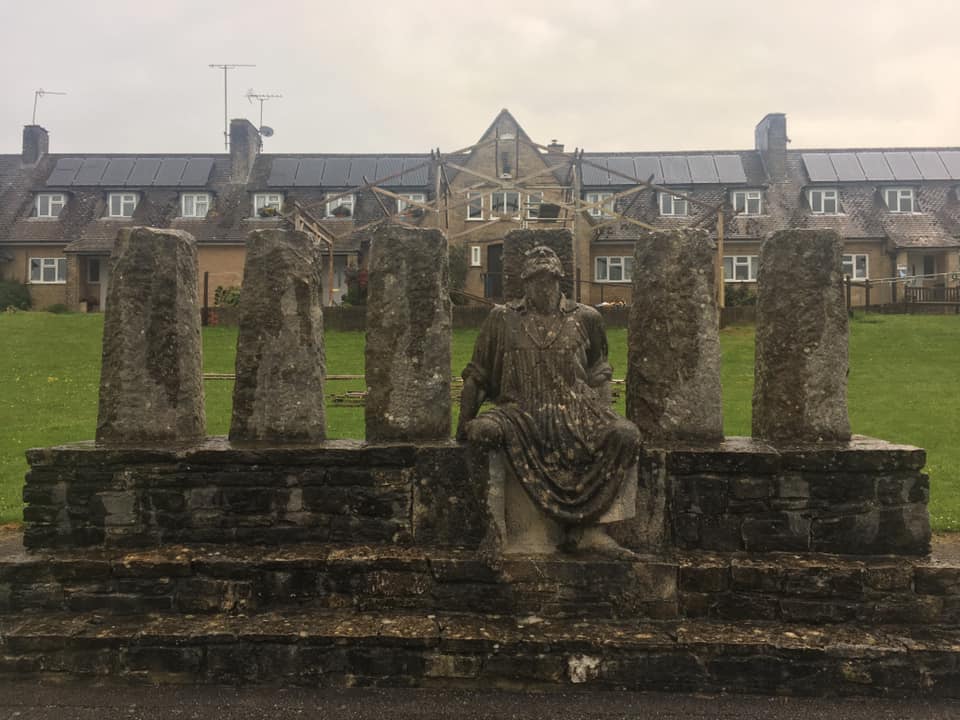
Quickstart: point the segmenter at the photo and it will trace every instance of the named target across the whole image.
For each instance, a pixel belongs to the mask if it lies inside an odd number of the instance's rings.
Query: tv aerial
[[[247,99],[251,103],[258,101],[260,106],[259,123],[258,127],[261,137],[273,137],[274,131],[272,127],[263,124],[263,105],[265,101],[277,98],[283,98],[282,94],[276,93],[260,92],[256,92],[252,89],[249,89],[246,95]]]
[[[68,94],[65,92],[49,91],[42,88],[35,90],[34,95],[33,111],[31,124],[36,125],[37,106],[39,98],[49,95],[57,95],[62,96]]]
[[[219,69],[223,70],[224,88],[224,141],[225,149],[229,151],[229,131],[228,108],[228,71],[239,68],[257,67],[255,64],[241,64],[237,63],[229,64],[224,64],[209,64],[209,68]]]

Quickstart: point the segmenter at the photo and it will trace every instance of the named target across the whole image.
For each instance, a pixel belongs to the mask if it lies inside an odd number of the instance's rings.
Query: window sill
[[[608,285],[606,284],[617,285],[628,285],[632,284],[632,279],[630,280],[619,280],[621,281],[613,280],[594,280],[593,282]]]
[[[132,221],[134,217],[130,216],[105,216],[98,219],[104,221],[116,222],[119,221]]]
[[[67,281],[63,280],[64,281],[52,281],[48,282],[40,281],[30,281],[26,284],[31,285],[39,285],[43,286],[52,285],[65,285]]]
[[[60,216],[32,216],[25,219],[30,222],[54,222],[60,220]]]
[[[724,279],[725,284],[738,284],[751,283],[755,283],[758,281],[755,279],[750,279],[746,280],[740,279]]]

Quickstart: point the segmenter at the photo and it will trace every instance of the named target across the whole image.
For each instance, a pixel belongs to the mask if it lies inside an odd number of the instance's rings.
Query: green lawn
[[[928,449],[928,470],[932,480],[931,516],[936,529],[960,531],[960,371],[960,316],[871,316],[856,319],[851,326],[849,400],[853,431],[897,442],[916,444]],[[91,438],[95,430],[102,321],[101,315],[55,315],[44,313],[0,314],[0,373],[4,391],[0,397],[0,522],[20,520],[22,512],[20,492],[26,467],[24,452],[27,448]],[[749,435],[753,375],[753,330],[748,327],[733,327],[722,332],[725,427],[727,435]],[[363,334],[330,331],[327,336],[327,361],[329,374],[363,374]],[[204,365],[207,372],[232,373],[236,332],[228,328],[204,329]],[[208,380],[205,387],[209,434],[226,434],[229,424],[232,381]],[[328,406],[328,432],[331,437],[361,437],[363,433],[363,408]],[[453,368],[457,374],[468,362],[476,330],[459,330],[454,333]],[[626,360],[626,331],[613,327],[608,334],[616,378],[624,375]],[[363,388],[363,380],[329,382],[328,393]]]

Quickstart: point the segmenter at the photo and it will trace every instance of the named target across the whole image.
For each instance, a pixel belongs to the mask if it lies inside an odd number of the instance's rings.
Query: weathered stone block
[[[110,444],[162,444],[195,442],[205,435],[205,420],[202,375],[197,250],[193,237],[182,231],[136,227],[120,230],[110,261],[110,281],[104,326],[99,408],[96,437],[99,442]]]
[[[644,439],[715,441],[723,439],[720,375],[719,325],[715,281],[715,246],[704,230],[678,230],[645,234],[637,241],[633,265],[633,300],[629,322],[626,414],[639,428]]]
[[[753,437],[776,442],[814,442],[848,440],[851,436],[847,411],[846,386],[848,364],[847,337],[848,331],[841,272],[842,240],[832,231],[788,230],[778,232],[765,241],[761,249],[758,283],[755,382],[753,401]]]
[[[374,232],[371,245],[367,306],[366,363],[367,396],[365,410],[367,441],[407,440],[439,440],[449,438],[451,417],[451,307],[449,291],[448,246],[442,231],[403,228],[386,224]]]
[[[321,276],[322,258],[317,244],[306,233],[273,229],[253,231],[248,237],[241,298],[230,441],[315,442],[325,438],[324,382],[325,374]]]

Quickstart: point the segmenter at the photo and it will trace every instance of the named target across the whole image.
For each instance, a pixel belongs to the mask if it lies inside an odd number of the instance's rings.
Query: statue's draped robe
[[[567,525],[590,523],[602,515],[617,495],[637,452],[625,462],[614,427],[626,421],[611,409],[602,390],[611,377],[603,319],[595,309],[562,299],[559,313],[547,319],[541,332],[522,300],[494,307],[478,335],[472,360],[462,374],[464,379],[471,377],[486,391],[486,398],[498,405],[481,416],[497,422],[505,439],[504,449],[510,468],[535,503],[557,521]]]

